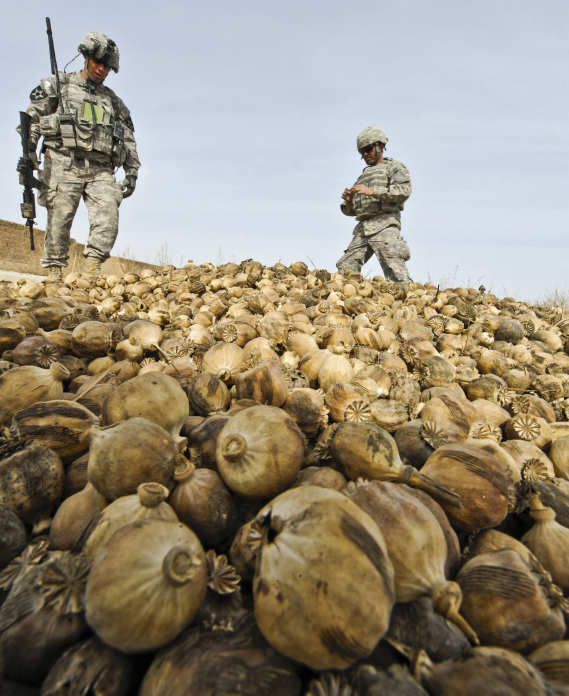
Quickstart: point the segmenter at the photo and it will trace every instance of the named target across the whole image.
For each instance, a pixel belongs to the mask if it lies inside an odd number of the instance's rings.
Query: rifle
[[[31,250],[35,250],[33,229],[36,214],[35,205],[34,188],[40,188],[41,184],[34,175],[34,166],[29,154],[29,141],[30,117],[27,112],[20,112],[21,140],[22,138],[23,155],[19,160],[17,169],[20,176],[21,183],[24,187],[23,198],[23,203],[20,205],[22,217],[27,220],[25,224],[29,228],[30,242],[30,246]]]
[[[59,110],[62,115],[64,113],[64,109],[62,97],[56,58],[52,32],[50,18],[46,17],[46,22],[50,57],[51,69],[52,74],[56,77],[56,89],[59,106]]]

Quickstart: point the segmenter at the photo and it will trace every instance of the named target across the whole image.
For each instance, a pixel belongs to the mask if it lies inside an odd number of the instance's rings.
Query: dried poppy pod
[[[405,466],[401,461],[395,441],[385,430],[372,423],[341,423],[332,435],[330,450],[333,459],[340,470],[349,480],[354,481],[360,478],[406,483],[419,488],[430,494],[437,500],[446,500],[449,506],[460,503],[458,497],[446,488],[435,482],[409,465]]]
[[[315,669],[343,669],[369,654],[387,629],[394,600],[393,567],[388,557],[383,536],[371,518],[346,497],[335,491],[313,486],[294,488],[280,495],[261,510],[256,519],[262,535],[262,544],[254,581],[255,615],[260,629],[269,642],[280,652]]]
[[[94,376],[106,371],[114,365],[115,365],[116,361],[113,356],[107,355],[106,356],[97,358],[91,360],[87,366],[86,374],[90,376]]]
[[[91,693],[103,696],[123,696],[128,693],[133,680],[134,668],[133,659],[108,646],[104,645],[97,637],[92,637],[69,648],[59,659],[50,671],[42,686],[42,696],[59,696],[66,691],[70,693],[81,694]]]
[[[443,509],[430,495],[416,488],[413,488],[404,484],[399,484],[405,491],[413,496],[429,509],[436,519],[442,529],[446,544],[445,578],[453,580],[462,564],[461,549],[457,534],[453,529],[449,522],[448,518]]]
[[[464,552],[464,557],[468,560],[473,557],[504,549],[510,549],[515,551],[531,566],[538,565],[537,559],[525,545],[510,535],[500,532],[494,529],[487,529],[476,535],[475,535]]]
[[[230,401],[229,391],[224,382],[214,375],[210,373],[203,373],[192,378],[188,385],[188,393],[189,401],[193,411],[201,415],[207,416],[214,413],[227,411]]]
[[[283,371],[277,362],[270,360],[266,360],[237,376],[235,380],[237,399],[253,399],[264,405],[279,407],[284,403],[288,395],[288,385]]]
[[[118,529],[131,523],[149,519],[158,519],[178,522],[178,517],[170,505],[165,502],[169,494],[169,489],[157,483],[143,483],[138,486],[136,494],[120,497],[105,508],[90,529],[83,535],[82,542],[84,552],[89,558],[94,559],[98,553]]]
[[[50,449],[41,445],[32,444],[26,446],[0,461],[0,504],[13,512],[25,523],[34,525],[33,533],[38,534],[46,531],[51,523],[51,510],[61,496],[63,489],[64,469],[60,458]]]
[[[327,358],[323,362],[318,372],[318,382],[320,387],[325,391],[338,382],[348,382],[355,376],[354,371],[344,353],[346,348],[345,344],[339,343],[332,347]]]
[[[26,337],[26,329],[16,319],[6,319],[0,322],[0,351],[2,352],[15,349]]]
[[[288,334],[287,343],[287,349],[296,353],[301,358],[311,351],[318,349],[318,345],[313,337],[304,333],[296,333],[292,332]]]
[[[38,566],[39,558],[34,561],[14,583],[10,592],[0,611],[0,641],[2,645],[4,660],[4,676],[19,682],[37,684],[42,681],[51,668],[67,647],[78,641],[85,632],[86,626],[83,610],[85,588],[90,568],[88,560],[82,555],[75,556],[64,552],[54,555]]]
[[[356,422],[366,422],[372,419],[370,408],[369,401],[353,384],[338,382],[330,387],[326,393],[326,404],[329,409],[331,418],[337,422],[345,421]]]
[[[437,355],[422,357],[417,364],[418,374],[422,382],[423,388],[440,387],[447,387],[452,383],[456,376],[456,371],[452,363]]]
[[[282,408],[297,424],[298,426],[308,438],[314,437],[317,433],[327,425],[329,410],[325,403],[323,394],[319,391],[308,388],[295,388],[290,391]]]
[[[125,339],[135,338],[145,352],[153,350],[156,345],[161,345],[163,337],[162,329],[157,325],[151,322],[138,319],[127,324],[123,332]]]
[[[291,487],[305,486],[312,485],[335,490],[343,492],[348,482],[344,476],[338,471],[330,467],[324,466],[309,466],[301,470]]]
[[[345,351],[349,353],[354,348],[356,341],[354,336],[349,328],[335,328],[329,327],[322,333],[320,338],[321,348],[330,348],[342,342],[345,346]],[[319,336],[315,336],[317,341]]]
[[[477,409],[466,399],[449,393],[445,393],[430,399],[421,412],[421,418],[425,421],[431,421],[437,424],[448,437],[449,442],[459,442],[468,438],[476,424],[480,424],[482,419]]]
[[[501,377],[492,374],[488,374],[480,377],[469,382],[466,387],[466,394],[469,400],[473,401],[480,398],[495,402],[502,406],[506,405],[511,401],[511,397],[507,392],[507,384]]]
[[[566,687],[569,682],[569,640],[550,641],[527,656],[528,661],[541,672],[542,672],[550,683],[555,686]]]
[[[93,426],[99,424],[99,418],[93,414],[90,410],[79,404],[64,400],[53,400],[34,404],[17,412],[14,417],[13,424],[21,440],[29,440],[48,447],[58,454],[64,464],[70,463],[88,450],[88,443],[87,432]]]
[[[537,558],[545,570],[549,572],[554,582],[565,592],[569,592],[569,529],[555,521],[555,511],[543,505],[538,494],[532,494],[530,498],[530,515],[536,524],[521,538],[523,542]]]
[[[426,687],[432,696],[454,696],[459,693],[463,696],[525,696],[548,696],[550,691],[543,675],[516,652],[496,647],[476,647],[461,659],[447,660],[438,664],[432,664],[424,654],[420,654],[416,662],[415,675]]]
[[[205,594],[207,583],[207,577],[205,553],[196,535],[183,524],[168,520],[149,519],[127,525],[116,531],[97,556],[88,579],[85,602],[87,622],[105,643],[126,653],[153,650],[173,639],[193,618]]]
[[[49,533],[49,539],[50,549],[71,551],[81,548],[82,545],[76,546],[87,529],[106,507],[108,503],[104,496],[88,482],[83,490],[66,498],[58,508],[51,525]]]
[[[169,484],[176,465],[180,444],[158,425],[143,418],[129,418],[114,425],[101,428],[92,428],[90,432],[90,453],[88,469],[88,477],[93,486],[109,500],[114,500],[122,496],[134,494],[141,483],[153,482],[165,485]],[[185,445],[186,439],[182,438]]]
[[[56,329],[64,317],[71,313],[71,309],[62,298],[51,297],[33,301],[26,307],[26,311],[32,314],[42,329],[48,330],[52,330]]]
[[[77,355],[84,357],[94,358],[103,356],[114,349],[121,339],[121,333],[119,325],[114,323],[104,323],[96,321],[88,321],[80,324],[73,330],[71,345],[73,352]]]
[[[542,418],[532,416],[520,413],[515,416],[505,423],[504,429],[506,436],[509,440],[524,440],[530,442],[537,447],[541,449],[547,450],[551,444],[552,438],[552,431],[548,423]]]
[[[9,425],[15,413],[38,402],[60,399],[63,393],[63,381],[69,377],[69,371],[59,363],[53,363],[48,370],[39,367],[29,366],[19,367],[0,374],[0,425]]]
[[[135,362],[140,362],[143,358],[144,352],[143,348],[134,335],[131,335],[130,337],[118,343],[115,349],[114,356],[116,360],[129,360]]]
[[[251,581],[254,575],[257,555],[260,549],[262,536],[257,523],[254,518],[241,526],[238,530],[233,540],[229,554],[230,559],[237,572],[244,581]]]
[[[388,432],[393,433],[409,420],[409,405],[407,402],[391,399],[377,399],[370,404],[370,410],[372,419],[374,423]]]
[[[502,426],[510,418],[510,414],[504,408],[493,402],[483,399],[478,399],[472,402],[472,404],[477,410],[481,417],[495,428]]]
[[[391,389],[391,378],[384,368],[378,365],[371,365],[362,369],[357,372],[356,378],[368,378],[373,380],[377,385],[379,389],[378,398],[388,397]]]
[[[479,643],[476,635],[459,613],[462,595],[459,585],[445,578],[445,565],[447,557],[447,548],[444,534],[436,518],[428,508],[402,486],[378,481],[358,484],[349,497],[376,522],[384,537],[388,553],[394,568],[396,602],[411,602],[425,594],[431,597],[435,610],[457,625],[473,643]]]
[[[107,426],[132,417],[144,418],[154,422],[162,427],[175,439],[181,443],[182,439],[179,434],[185,420],[189,415],[189,404],[187,396],[176,380],[169,376],[159,373],[150,373],[137,376],[122,384],[108,396],[103,407],[102,420]]]
[[[467,562],[456,577],[463,593],[462,614],[477,633],[482,643],[510,648],[526,654],[549,641],[561,639],[565,633],[565,623],[559,603],[564,601],[558,587],[556,599],[555,586],[545,586],[543,577],[538,571],[531,568],[517,552],[511,549],[504,549],[489,553],[478,555]]]
[[[27,544],[27,534],[25,526],[16,515],[9,508],[2,505],[0,508],[0,567],[4,568],[9,563],[21,553],[25,548]]]
[[[449,442],[449,438],[445,431],[441,428],[433,421],[427,421],[420,418],[408,422],[404,424],[395,431],[393,435],[397,445],[400,455],[418,470],[422,467],[435,449]]]
[[[189,693],[199,696],[210,696],[216,688],[220,693],[259,696],[269,693],[273,696],[300,696],[302,683],[297,675],[298,666],[280,654],[269,645],[257,627],[253,613],[239,608],[226,619],[217,616],[212,628],[196,625],[184,632],[175,642],[158,653],[147,672],[140,689],[140,696],[184,696]]]
[[[304,354],[299,363],[299,370],[307,376],[310,382],[311,386],[314,386],[318,377],[319,372],[325,360],[330,356],[330,352],[327,350],[322,350],[318,349],[316,350],[312,350]]]
[[[453,527],[460,531],[476,531],[498,525],[507,516],[511,489],[509,470],[498,458],[478,447],[465,444],[450,444],[439,447],[429,458],[420,472],[440,485],[453,491],[460,501],[460,505],[449,505],[443,500],[438,500],[446,512]]]
[[[569,480],[569,436],[564,436],[558,438],[553,442],[549,451],[549,458],[553,465],[554,472],[556,477]]]
[[[254,499],[263,499],[271,497],[283,491],[293,482],[297,475],[304,457],[304,443],[302,433],[292,418],[278,408],[266,406],[256,406],[239,412],[229,420],[218,438],[216,456],[219,471],[225,483],[231,490],[245,498]]]
[[[61,354],[61,350],[56,344],[44,337],[36,335],[26,337],[23,341],[16,346],[13,351],[13,359],[14,363],[21,366],[26,365],[35,365],[39,367],[48,368],[53,362],[57,362]]]
[[[216,454],[217,441],[221,431],[228,421],[228,414],[210,416],[192,430],[189,439],[189,444],[192,460],[197,466],[210,468],[215,470],[217,469]]]
[[[206,468],[195,469],[194,465],[187,460],[182,459],[177,466],[174,475],[176,486],[172,493],[170,504],[182,522],[190,527],[197,535],[204,546],[208,548],[217,546],[235,533],[239,524],[237,507],[230,492],[217,472]]]
[[[519,470],[521,475],[524,480],[533,481],[554,479],[555,475],[554,465],[547,455],[540,449],[530,442],[516,439],[517,440],[507,440],[500,443],[500,447],[506,451],[511,456]]]
[[[225,382],[231,386],[234,382],[236,377],[243,370],[243,349],[233,343],[218,343],[211,348],[203,355],[202,366],[203,371],[214,374]]]

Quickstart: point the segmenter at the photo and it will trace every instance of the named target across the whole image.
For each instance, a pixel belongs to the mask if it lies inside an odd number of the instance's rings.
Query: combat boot
[[[49,266],[49,273],[47,278],[47,282],[51,283],[56,282],[61,282],[62,278],[62,270],[61,266]]]
[[[97,275],[101,273],[101,260],[97,257],[91,256],[86,257],[86,262],[83,268],[83,273],[90,275]]]

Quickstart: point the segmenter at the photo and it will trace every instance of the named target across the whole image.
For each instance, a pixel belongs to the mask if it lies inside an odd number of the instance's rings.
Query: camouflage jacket
[[[409,197],[411,193],[411,184],[409,172],[401,162],[390,158],[386,158],[374,166],[366,167],[358,178],[355,185],[362,184],[373,189],[373,196],[355,195],[350,203],[344,201],[341,206],[341,210],[345,215],[354,216],[360,221],[378,217],[385,217],[385,227],[392,225],[400,227],[400,212],[404,207],[404,203]],[[388,221],[393,217],[393,222]]]
[[[64,107],[67,117],[62,118],[59,112],[55,76],[46,77],[32,92],[27,112],[31,117],[30,147],[35,148],[40,137],[44,137],[44,147],[53,149],[63,154],[87,158],[94,163],[123,166],[126,174],[137,176],[140,166],[134,134],[134,126],[128,109],[120,98],[109,87],[83,79],[80,72],[68,73],[59,72],[59,76]],[[117,139],[114,135],[116,122],[122,127],[123,139]]]

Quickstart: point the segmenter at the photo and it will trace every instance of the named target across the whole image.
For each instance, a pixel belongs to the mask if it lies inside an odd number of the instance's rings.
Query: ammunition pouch
[[[124,127],[119,121],[115,121],[113,128],[112,139],[112,146],[111,157],[113,166],[118,167],[122,166],[126,159],[128,151],[127,147],[124,142]]]
[[[57,114],[59,120],[60,132],[62,137],[63,147],[71,149],[77,147],[77,142],[75,132],[75,119],[73,114],[69,113]]]
[[[55,113],[47,116],[41,117],[39,123],[40,129],[40,133],[43,137],[50,138],[60,135],[60,123],[59,114]]]

